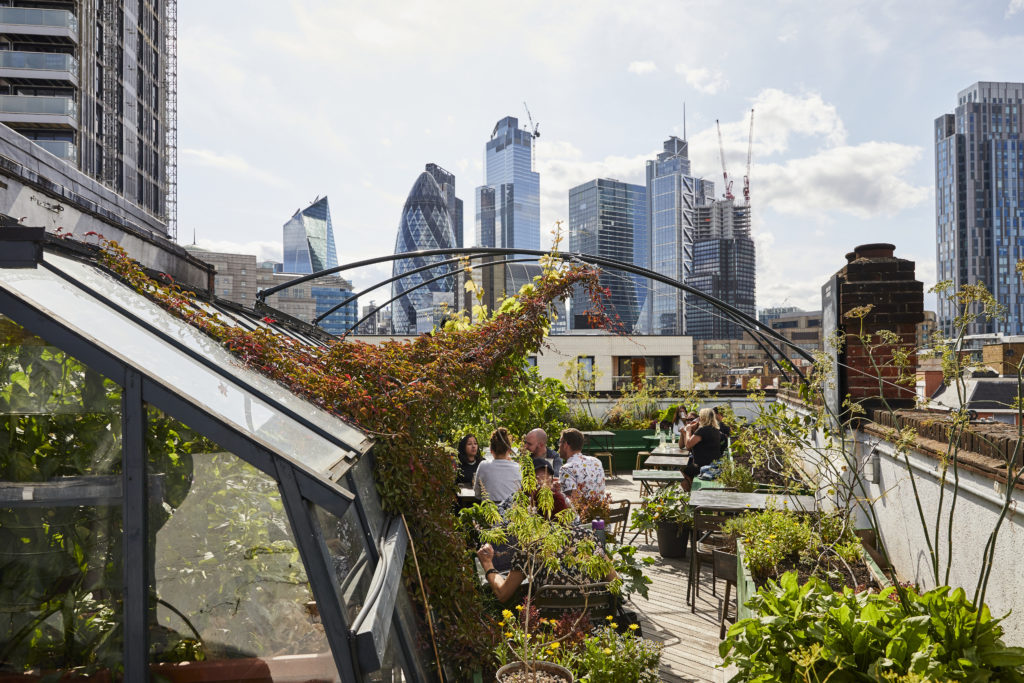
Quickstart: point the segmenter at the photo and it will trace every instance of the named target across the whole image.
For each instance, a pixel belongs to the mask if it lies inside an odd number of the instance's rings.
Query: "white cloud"
[[[1024,0],[1011,0],[1007,8],[1005,13],[1005,17],[1007,18],[1024,10]]]
[[[631,61],[628,67],[628,72],[641,75],[653,72],[657,70],[657,65],[652,61]]]
[[[707,94],[716,94],[723,90],[727,87],[728,83],[720,70],[713,70],[703,67],[693,67],[683,64],[676,65],[676,72],[684,77],[687,83],[700,92]]]
[[[284,187],[288,184],[281,178],[273,174],[255,167],[244,159],[236,155],[225,155],[206,149],[200,149],[182,148],[180,152],[183,168],[191,164],[221,170],[239,176],[277,187]]]

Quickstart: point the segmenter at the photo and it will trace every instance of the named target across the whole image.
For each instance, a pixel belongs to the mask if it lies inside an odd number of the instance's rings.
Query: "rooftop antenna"
[[[193,231],[193,245],[196,245],[196,230],[194,226]]]
[[[687,139],[686,112],[686,104],[684,100],[683,107],[683,140],[686,141]]]

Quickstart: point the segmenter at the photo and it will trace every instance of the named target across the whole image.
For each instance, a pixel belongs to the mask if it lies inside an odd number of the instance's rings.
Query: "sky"
[[[457,195],[464,200],[466,245],[474,244],[474,188],[482,184],[484,147],[496,122],[508,114],[526,121],[525,100],[541,133],[536,146],[536,170],[540,172],[542,244],[547,246],[557,221],[567,222],[569,188],[600,176],[643,184],[646,165],[669,135],[684,136],[684,120],[694,174],[716,181],[716,193],[724,191],[715,122],[720,120],[728,172],[739,197],[745,172],[750,109],[755,109],[751,193],[753,233],[757,248],[757,305],[819,309],[821,286],[856,245],[873,242],[895,243],[897,256],[914,260],[926,290],[935,280],[933,120],[955,107],[957,93],[977,81],[1024,81],[1024,0],[957,2],[947,0],[714,2],[619,0],[486,2],[321,0],[211,0],[178,3],[178,241],[280,260],[282,226],[296,210],[327,194],[341,263],[393,253],[403,201],[426,163],[435,162],[456,174]],[[391,275],[389,265],[345,272],[359,290]]]

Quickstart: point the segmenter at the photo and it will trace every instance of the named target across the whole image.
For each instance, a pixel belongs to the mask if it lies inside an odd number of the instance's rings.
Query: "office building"
[[[315,199],[309,206],[296,212],[283,226],[283,273],[307,274],[338,266],[338,260],[328,200],[327,196]]]
[[[773,320],[783,315],[800,312],[800,308],[793,306],[778,306],[774,307],[767,307],[759,310],[757,317],[760,323],[767,325]]]
[[[403,209],[397,236],[394,254],[429,249],[454,248],[455,240],[446,199],[439,185],[428,171],[420,174],[408,196]],[[428,325],[426,318],[435,323],[443,303],[454,307],[455,275],[428,282],[433,279],[458,270],[458,266],[448,265],[421,271],[395,281],[392,285],[392,296],[401,297],[392,302],[392,320],[395,334],[411,334]],[[408,273],[414,269],[443,261],[448,257],[438,255],[397,260],[393,264],[393,276]]]
[[[1006,320],[979,320],[969,326],[968,334],[1001,333],[1024,334],[1024,290],[1014,265],[1024,257],[1024,144],[1021,138],[1024,83],[977,82],[959,93],[954,113],[937,117],[935,127],[937,281],[950,280],[956,288],[966,284],[983,283],[1006,308]],[[947,336],[955,336],[954,320],[959,313],[955,303],[940,295],[938,299],[938,323],[940,331]]]
[[[184,248],[192,255],[215,267],[213,294],[218,298],[230,301],[251,309],[255,305],[257,292],[294,279],[297,274],[281,272],[281,264],[273,261],[259,261],[255,255],[209,251],[191,244]],[[334,305],[343,301],[352,294],[352,283],[338,275],[329,275],[282,290],[268,297],[266,303],[274,309],[305,322],[310,323]],[[330,334],[339,335],[349,330],[357,321],[357,302],[351,302],[320,322],[319,327]]]
[[[643,239],[647,232],[646,213],[646,187],[608,179],[595,179],[569,190],[569,250],[635,264],[637,253],[644,251],[644,241],[635,249],[638,235]],[[648,281],[644,279],[638,283],[636,276],[606,268],[599,276],[601,286],[609,293],[604,305],[605,311],[615,328],[628,333],[633,331],[638,319],[642,300],[638,291],[646,292]],[[593,304],[581,289],[577,288],[573,295],[571,328],[584,329],[591,327],[587,314]]]
[[[490,191],[478,187],[477,226],[478,246],[532,249],[540,249],[540,207],[539,174],[533,169],[533,132],[519,128],[518,118],[509,116],[502,119],[496,124],[486,145],[485,185]]]
[[[454,246],[459,248],[463,247],[464,238],[463,231],[463,201],[456,197],[455,180],[455,175],[434,163],[427,163],[424,170],[434,178],[445,198],[454,235]]]
[[[0,121],[48,153],[39,157],[47,164],[49,154],[105,186],[150,216],[145,219],[131,219],[147,230],[174,235],[176,181],[175,0],[141,0],[131,3],[40,0],[18,0],[0,8]]]
[[[646,165],[647,212],[650,229],[650,269],[680,282],[688,282],[693,270],[693,247],[696,234],[696,208],[702,206],[714,196],[714,183],[691,176],[687,141],[672,135],[664,144],[662,152],[653,160],[649,160]],[[639,331],[651,334],[681,335],[686,329],[686,298],[682,291],[666,284],[653,282],[641,313]]]
[[[750,235],[750,204],[737,205],[732,198],[707,202],[695,209],[696,223],[692,271],[686,282],[696,289],[730,305],[751,317],[755,315],[756,264],[754,243]],[[745,328],[696,295],[686,294],[687,314],[686,333],[696,339],[740,339]]]

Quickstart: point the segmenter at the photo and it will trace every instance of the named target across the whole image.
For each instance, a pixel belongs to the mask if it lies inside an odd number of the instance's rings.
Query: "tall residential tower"
[[[12,0],[0,9],[0,121],[69,165],[96,180],[153,216],[162,229],[170,222],[173,238],[176,176],[175,67],[176,0],[141,0],[130,2],[87,0]]]
[[[969,327],[968,334],[999,332],[1012,335],[1024,334],[1024,290],[1014,267],[1024,256],[1024,145],[1021,139],[1024,83],[978,82],[960,92],[954,113],[941,115],[935,122],[937,280],[951,280],[955,287],[982,282],[1006,308],[1006,321],[981,319]],[[955,305],[940,296],[938,302],[938,328],[948,337],[954,334]]]

